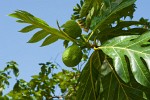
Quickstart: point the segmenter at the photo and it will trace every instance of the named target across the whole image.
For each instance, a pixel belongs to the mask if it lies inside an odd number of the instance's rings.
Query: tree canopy
[[[61,26],[57,20],[57,28],[53,28],[47,23],[43,20],[37,17],[26,11],[18,10],[9,15],[10,16],[16,18],[18,23],[29,24],[19,31],[23,33],[28,33],[36,29],[40,29],[29,39],[28,43],[35,43],[43,40],[41,47],[50,45],[60,39],[64,41],[63,44],[66,50],[73,45],[75,45],[79,47],[83,53],[81,61],[79,61],[81,66],[78,65],[77,67],[72,66],[72,70],[61,69],[61,72],[53,73],[53,70],[57,70],[57,65],[52,62],[42,63],[38,64],[41,66],[41,71],[36,75],[32,76],[32,79],[28,82],[22,79],[18,79],[12,91],[5,95],[1,94],[6,85],[9,85],[9,80],[10,76],[8,72],[11,68],[17,78],[19,71],[17,67],[17,63],[13,61],[9,62],[4,70],[0,71],[0,79],[2,80],[0,84],[1,88],[0,93],[1,98],[5,100],[24,99],[29,99],[33,100],[42,99],[51,100],[54,98],[63,98],[66,100],[138,100],[149,100],[150,98],[150,41],[150,22],[146,19],[142,18],[138,20],[133,20],[133,15],[136,9],[135,0],[81,0],[73,9],[74,12],[69,20],[73,23],[68,23],[68,21]],[[57,85],[61,89],[62,95],[58,96],[55,95],[55,89]],[[76,53],[69,55],[70,62]],[[90,50],[93,53],[89,53]]]

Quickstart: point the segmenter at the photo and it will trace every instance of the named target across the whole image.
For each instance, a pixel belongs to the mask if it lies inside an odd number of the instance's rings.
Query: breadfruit
[[[73,67],[79,64],[82,58],[83,53],[82,52],[81,48],[76,45],[73,45],[69,47],[64,51],[62,56],[62,60],[65,65],[69,67]]]
[[[75,39],[76,39],[76,38],[81,36],[82,31],[80,27],[77,22],[73,20],[71,20],[67,21],[63,26],[62,24],[62,28],[64,28],[63,31],[65,32],[71,37]]]

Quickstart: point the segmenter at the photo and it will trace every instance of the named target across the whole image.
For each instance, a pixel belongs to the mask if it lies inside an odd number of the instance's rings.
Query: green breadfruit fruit
[[[63,63],[67,66],[69,67],[73,67],[79,64],[82,58],[83,52],[82,54],[81,48],[76,45],[73,45],[69,47],[63,52],[62,59]]]
[[[81,36],[82,31],[80,27],[77,22],[73,20],[71,20],[67,21],[63,26],[62,24],[62,28],[64,28],[63,31],[67,33],[70,37],[74,38],[74,39]]]

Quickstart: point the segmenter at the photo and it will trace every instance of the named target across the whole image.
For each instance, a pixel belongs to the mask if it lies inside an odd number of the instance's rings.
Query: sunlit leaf
[[[51,35],[47,37],[44,41],[41,46],[45,46],[50,44],[58,40],[59,38],[60,37],[53,35]]]
[[[145,86],[146,86],[150,87],[150,63],[149,65],[150,59],[150,46],[148,45],[143,46],[143,44],[149,42],[150,38],[150,32],[146,32],[140,36],[136,35],[126,36],[122,36],[116,37],[110,40],[109,40],[99,48],[105,53],[105,54],[109,56],[113,59],[114,67],[117,73],[123,81],[127,83],[130,81],[128,69],[128,64],[130,64],[130,67],[133,74],[136,80],[136,81]],[[126,58],[127,56],[128,60]],[[129,63],[128,61],[129,59]]]
[[[48,25],[46,22],[39,18],[34,16],[31,14],[25,11],[21,10],[18,10],[13,13],[9,15],[9,16],[20,19],[16,21],[20,23],[26,23],[30,24],[30,25],[26,27],[19,31],[25,33],[26,33],[38,28],[39,30],[39,28],[52,35],[60,39],[67,40],[76,41],[71,38],[67,36],[66,35],[65,33],[59,30]],[[29,42],[37,42],[39,38],[37,39],[32,39],[32,41],[30,40]],[[46,35],[42,36],[40,33],[41,36],[40,37],[44,37]],[[36,35],[37,36],[37,33],[35,33]],[[38,35],[39,36],[39,33]]]
[[[41,31],[36,32],[33,36],[28,42],[29,43],[34,43],[39,41],[46,37],[48,34],[51,34],[49,33],[48,32],[44,30],[39,30]]]
[[[20,30],[19,32],[26,33],[31,31],[37,28],[37,27],[34,26],[34,25],[31,25],[27,26]]]

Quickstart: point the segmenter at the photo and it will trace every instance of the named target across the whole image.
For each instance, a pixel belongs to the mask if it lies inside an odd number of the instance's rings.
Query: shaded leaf
[[[101,65],[100,58],[99,54],[100,55],[98,51],[95,51],[91,56],[89,59],[88,63],[87,63],[82,71],[82,72],[78,81],[79,83],[78,87],[79,86],[77,93],[77,100],[97,100],[98,94],[95,90],[96,90],[96,84],[98,80],[99,72]]]
[[[75,11],[75,12],[72,16],[73,19],[77,19],[79,20],[77,21],[82,20],[85,24],[81,26],[86,30],[90,29],[94,31],[92,32],[95,34],[99,32],[99,30],[101,31],[106,28],[110,26],[113,22],[119,20],[124,17],[125,19],[128,15],[131,19],[133,16],[133,12],[135,11],[135,7],[134,2],[137,0],[84,0],[83,6],[82,7],[79,13]],[[77,15],[80,15],[80,17],[76,18]],[[102,24],[104,25],[99,25]],[[77,13],[79,14],[76,14]]]
[[[143,92],[145,91],[142,91],[142,88],[137,88],[141,86],[137,83],[136,82],[133,86],[131,82],[131,84],[127,84],[120,80],[114,72],[113,72],[109,74],[102,78],[101,77],[102,83],[102,87],[100,87],[104,89],[103,90],[101,93],[101,99],[106,100],[136,100],[134,99],[142,100],[146,100],[143,96]]]
[[[85,15],[89,13],[88,12],[92,5],[91,4],[96,0],[85,0],[81,9],[80,13],[80,17],[82,17],[87,16]]]
[[[103,30],[105,28],[106,28],[107,25],[113,22],[117,19],[117,17],[120,17],[118,18],[123,17],[121,16],[117,16],[117,13],[120,13],[124,11],[124,9],[132,5],[133,5],[136,0],[126,0],[122,1],[119,5],[116,5],[116,6],[112,11],[107,14],[103,14],[106,15],[102,17],[104,18],[100,18],[102,19],[98,22],[100,23],[97,23],[93,30],[94,32],[98,29]],[[124,13],[123,16],[124,16],[126,16]],[[128,10],[127,12],[129,12]]]
[[[5,67],[4,71],[6,71],[10,69],[12,69],[15,76],[17,77],[19,74],[18,64],[14,61],[11,61],[7,63],[7,67]]]

